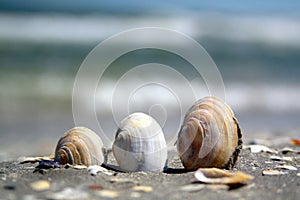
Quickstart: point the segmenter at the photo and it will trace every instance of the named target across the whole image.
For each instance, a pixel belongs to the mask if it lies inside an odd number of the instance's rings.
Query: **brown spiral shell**
[[[100,165],[104,162],[103,147],[103,143],[99,136],[91,130],[87,128],[83,127],[75,127],[66,132],[60,139],[57,144],[55,151],[55,160],[61,164],[66,164],[68,163],[72,165],[87,165],[85,166],[94,165]]]
[[[237,121],[230,107],[225,102],[218,98],[212,96],[208,96],[197,101],[187,112],[181,129],[178,135],[177,148],[181,160],[184,167],[189,170],[194,170],[205,167],[232,168],[236,162],[239,153],[242,146],[242,133]]]

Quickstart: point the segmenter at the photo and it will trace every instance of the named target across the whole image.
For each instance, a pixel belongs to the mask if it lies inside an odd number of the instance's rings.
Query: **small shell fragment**
[[[297,176],[300,177],[300,173],[297,173]]]
[[[284,172],[276,170],[263,170],[262,175],[266,176],[264,175],[271,175],[269,176],[276,175],[280,175],[289,174],[286,172]]]
[[[296,167],[289,165],[281,165],[274,167],[278,169],[292,170],[296,171],[298,169]]]
[[[72,167],[75,169],[82,170],[83,169],[87,169],[87,166],[83,165],[76,165]]]
[[[93,190],[103,190],[103,187],[99,185],[90,185],[89,184],[88,189]]]
[[[135,191],[148,192],[152,192],[153,190],[154,189],[150,186],[135,186],[131,189]]]
[[[252,176],[239,171],[234,173],[230,173],[226,171],[216,168],[199,168],[195,173],[195,178],[200,181],[205,183],[216,184],[228,184],[226,185],[235,184],[241,184],[253,179],[254,177]]]
[[[194,192],[202,190],[204,187],[205,189],[205,185],[201,184],[190,184],[188,185],[183,186],[179,189],[182,191],[190,192]]]
[[[283,154],[287,154],[289,152],[293,153],[296,152],[294,149],[288,147],[284,147],[286,148],[281,149],[281,151]]]
[[[59,168],[63,166],[61,165],[60,164],[60,163],[53,160],[43,160],[39,161],[38,167],[37,165],[36,168],[41,169]]]
[[[109,172],[107,169],[102,167],[98,165],[92,165],[88,167],[87,170],[90,175],[96,176],[98,173],[99,172],[101,172],[108,175],[113,175],[113,173]]]
[[[21,164],[30,163],[34,163],[38,162],[42,160],[52,160],[50,157],[46,156],[40,156],[36,157],[20,157],[18,160],[20,165]]]
[[[265,152],[274,154],[278,154],[278,152],[277,151],[266,146],[260,145],[247,145],[246,147],[246,145],[242,148],[246,149],[250,149],[251,153],[256,153]]]
[[[87,166],[83,165],[72,165],[68,163],[65,165],[65,168],[70,168],[79,170],[86,169],[87,169]]]
[[[97,194],[102,197],[111,198],[115,198],[119,196],[119,193],[115,191],[111,190],[100,190],[102,191],[98,191]]]
[[[228,185],[216,184],[212,184],[214,185],[209,185],[205,187],[212,190],[228,190],[229,188],[229,186]]]
[[[293,162],[293,158],[291,157],[281,157],[272,155],[271,157],[270,155],[270,159],[274,161],[284,161]]]
[[[112,183],[135,183],[136,181],[132,179],[124,178],[111,178],[110,181]]]
[[[292,145],[299,146],[300,146],[300,140],[296,139],[291,139],[290,141]]]
[[[48,181],[42,180],[38,180],[40,181],[37,181],[30,183],[30,186],[33,190],[38,191],[44,191],[49,189],[50,187],[50,183]]]

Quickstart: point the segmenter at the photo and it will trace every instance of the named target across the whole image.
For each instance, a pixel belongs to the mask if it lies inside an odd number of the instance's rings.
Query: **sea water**
[[[195,69],[187,61],[172,53],[155,49],[145,49],[133,51],[121,56],[110,65],[100,80],[95,92],[95,105],[93,111],[86,109],[88,101],[84,89],[80,101],[80,115],[86,116],[84,124],[74,122],[72,110],[72,94],[77,72],[89,52],[101,42],[113,35],[129,29],[155,26],[177,31],[187,35],[203,46],[214,61],[221,75],[224,85],[223,98],[233,109],[246,136],[257,132],[298,136],[300,117],[300,81],[300,21],[298,15],[251,13],[190,12],[178,15],[174,14],[141,15],[137,16],[127,15],[85,14],[78,15],[62,13],[58,14],[48,13],[12,13],[2,12],[0,16],[0,114],[0,149],[2,157],[7,154],[21,155],[14,149],[24,149],[25,154],[38,154],[53,151],[56,142],[64,132],[75,125],[86,125],[93,129],[100,135],[104,135],[106,144],[110,146],[120,120],[127,114],[137,111],[142,111],[153,115],[162,126],[170,146],[179,130],[185,113],[194,100],[211,94],[201,74],[195,74]],[[168,66],[186,78],[185,83],[168,74],[157,74],[157,72],[137,73],[117,88],[118,81],[137,66],[145,63],[159,63]],[[154,76],[157,83],[164,82],[164,86],[157,84],[140,84]],[[99,123],[90,123],[90,112],[94,112]],[[180,93],[178,98],[169,88],[177,88]],[[189,94],[190,88],[187,83],[191,84],[195,90]],[[174,47],[182,48],[181,44],[173,43]],[[133,88],[136,84],[136,89],[130,91],[125,88]],[[87,83],[90,77],[86,77]]]

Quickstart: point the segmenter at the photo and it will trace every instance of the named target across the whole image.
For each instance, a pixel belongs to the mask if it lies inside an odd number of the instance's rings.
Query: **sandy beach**
[[[194,176],[194,172],[187,172],[182,165],[175,149],[168,152],[169,156],[168,169],[163,172],[139,172],[127,173],[116,171],[111,168],[105,173],[100,172],[95,176],[90,175],[86,169],[60,168],[36,170],[37,163],[30,163],[20,164],[18,160],[0,163],[0,191],[1,195],[0,199],[99,199],[207,199],[270,199],[274,200],[285,199],[300,199],[299,187],[300,183],[299,169],[295,170],[278,169],[285,174],[279,175],[262,175],[263,171],[269,169],[273,170],[278,166],[284,164],[299,168],[300,158],[299,154],[300,147],[292,145],[286,137],[279,136],[278,137],[249,139],[245,142],[249,144],[260,143],[268,144],[268,147],[277,151],[275,154],[265,152],[253,153],[248,149],[243,149],[240,154],[237,164],[230,172],[241,171],[250,175],[254,176],[254,179],[244,184],[230,186],[224,185],[212,185],[201,183]],[[44,189],[42,185],[34,188],[33,183],[42,179],[48,184]],[[270,156],[286,157],[290,157],[291,161],[282,161],[274,159]],[[109,165],[115,165],[115,159],[110,155],[108,161]],[[280,152],[286,147],[292,148],[295,152]]]

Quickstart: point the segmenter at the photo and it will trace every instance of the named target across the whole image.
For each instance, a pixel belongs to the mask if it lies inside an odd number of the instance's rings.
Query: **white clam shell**
[[[159,124],[150,116],[146,114],[142,113],[133,113],[121,121],[119,128],[116,134],[115,140],[113,144],[113,153],[119,165],[121,170],[129,172],[136,171],[162,171],[166,167],[167,159],[167,147],[163,132]]]

